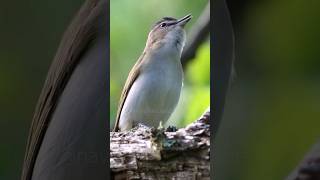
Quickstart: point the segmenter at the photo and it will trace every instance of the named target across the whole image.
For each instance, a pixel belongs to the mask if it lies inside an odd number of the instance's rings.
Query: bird
[[[108,99],[109,95],[107,86],[108,72],[109,43],[107,30],[109,10],[109,4],[107,0],[86,0],[65,32],[49,70],[34,113],[28,139],[22,170],[21,180],[68,180],[73,179],[82,180],[93,179],[98,180],[107,179],[108,175],[106,168],[107,160],[106,152],[108,145],[106,140],[108,127]]]
[[[179,100],[183,81],[183,71],[180,59],[181,55],[186,39],[185,25],[189,22],[192,17],[190,13],[182,18],[178,19],[171,17],[164,17],[153,25],[149,33],[145,47],[141,55],[131,70],[126,81],[120,97],[116,119],[113,131],[125,131],[130,129],[138,124],[142,124],[151,127],[157,127],[160,122],[165,123],[173,112]]]

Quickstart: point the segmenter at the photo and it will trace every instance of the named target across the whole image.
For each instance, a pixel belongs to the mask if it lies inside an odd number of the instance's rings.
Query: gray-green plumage
[[[180,60],[183,47],[185,43],[185,32],[183,28],[186,23],[191,19],[191,15],[188,15],[178,20],[174,18],[166,17],[156,23],[153,27],[149,34],[145,48],[141,56],[133,67],[129,74],[120,98],[114,131],[119,131],[129,130],[137,124],[140,123],[150,126],[157,127],[161,121],[166,122],[174,110],[178,102],[180,95],[182,85],[183,75],[182,65]]]

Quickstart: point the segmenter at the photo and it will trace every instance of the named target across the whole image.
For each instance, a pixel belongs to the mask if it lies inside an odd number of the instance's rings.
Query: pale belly
[[[119,126],[121,130],[126,130],[130,129],[138,123],[153,127],[158,127],[161,120],[163,124],[167,121],[174,110],[179,100],[182,85],[182,81],[183,77],[182,68],[180,64],[174,66],[170,66],[171,70],[165,67],[158,67],[157,70],[146,72],[139,76],[138,78],[131,88],[123,107],[120,117]]]

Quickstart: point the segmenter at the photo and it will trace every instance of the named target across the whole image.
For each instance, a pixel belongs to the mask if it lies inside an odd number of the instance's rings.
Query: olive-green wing
[[[117,113],[115,125],[113,131],[115,132],[119,130],[119,123],[121,112],[128,94],[133,84],[138,77],[140,73],[141,69],[142,59],[143,59],[145,55],[145,51],[140,57],[131,70],[127,79],[124,87],[121,94],[119,103]]]

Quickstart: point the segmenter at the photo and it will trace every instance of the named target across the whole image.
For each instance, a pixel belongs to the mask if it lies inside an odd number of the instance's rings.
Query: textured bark
[[[178,180],[182,179],[187,180],[201,179],[208,180],[210,179],[210,128],[209,124],[210,112],[209,109],[201,118],[184,128],[178,129],[176,132],[174,128],[170,127],[165,130],[146,127],[141,125],[129,131],[123,132],[110,132],[110,165],[114,180],[115,179],[146,179],[150,180],[157,179],[173,179]]]
[[[287,179],[288,180],[320,180],[320,139],[314,146],[311,150],[311,151],[306,154],[304,158],[294,171],[291,174]]]

